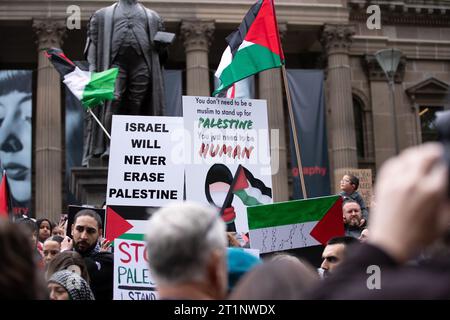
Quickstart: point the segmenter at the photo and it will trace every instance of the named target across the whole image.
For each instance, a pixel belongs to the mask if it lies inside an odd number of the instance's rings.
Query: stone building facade
[[[429,123],[435,111],[450,108],[449,90],[450,80],[450,0],[414,0],[386,1],[354,0],[275,0],[277,15],[288,68],[324,69],[326,74],[326,95],[327,123],[331,171],[341,168],[370,168],[375,172],[386,159],[395,154],[394,134],[396,125],[400,150],[432,138]],[[74,60],[82,60],[88,19],[94,11],[113,2],[108,0],[80,1],[0,0],[0,69],[26,68],[35,70],[34,132],[33,149],[34,177],[34,209],[37,217],[45,216],[58,217],[63,210],[62,191],[64,166],[63,109],[60,79],[41,51],[48,46],[62,47],[66,54]],[[210,95],[212,87],[212,72],[217,66],[225,46],[224,38],[237,27],[254,0],[219,1],[215,0],[149,0],[141,2],[146,6],[157,11],[164,18],[168,31],[178,34],[166,67],[184,70],[183,95]],[[290,172],[288,160],[287,112],[280,70],[274,69],[260,73],[257,77],[257,98],[268,100],[269,128],[280,129],[280,142],[276,151],[280,156],[280,169],[273,179],[274,201],[288,200]],[[402,60],[395,76],[395,97],[396,119],[393,118],[387,79],[374,58],[375,51],[393,47],[402,51]],[[66,29],[67,7],[77,5],[80,9],[81,29]],[[380,10],[380,29],[368,29],[367,21],[371,14],[366,12],[368,5],[377,5]]]

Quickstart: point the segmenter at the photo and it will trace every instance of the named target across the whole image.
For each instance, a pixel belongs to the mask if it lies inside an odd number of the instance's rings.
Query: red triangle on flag
[[[275,12],[274,7],[272,0],[264,0],[257,15],[251,25],[246,35],[244,40],[260,45],[267,48],[274,53],[280,56],[281,60],[284,60],[284,55],[281,46]]]
[[[342,199],[340,196],[337,200],[324,216],[311,231],[310,235],[323,245],[325,246],[330,239],[334,237],[340,236],[344,236],[345,233],[343,221],[342,204]]]
[[[106,216],[106,232],[105,236],[108,241],[112,241],[120,236],[134,227],[128,221],[124,219],[110,207],[107,207]]]
[[[9,214],[9,194],[8,189],[6,172],[4,170],[2,180],[0,186],[0,217],[3,217],[8,218]]]
[[[244,168],[241,166],[239,166],[239,171],[237,176],[236,181],[234,185],[233,191],[241,190],[245,189],[249,187],[249,185],[245,172]]]

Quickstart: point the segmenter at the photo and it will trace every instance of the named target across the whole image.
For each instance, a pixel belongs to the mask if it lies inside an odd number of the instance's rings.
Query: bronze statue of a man
[[[93,109],[106,128],[110,133],[113,114],[141,115],[162,115],[165,107],[162,70],[161,64],[167,57],[167,49],[154,41],[156,33],[164,30],[163,21],[156,12],[145,7],[136,0],[119,0],[116,4],[98,10],[92,15],[88,27],[88,37],[85,51],[89,65],[90,71],[100,72],[113,67],[119,67],[119,72],[116,84],[114,101]],[[87,165],[89,159],[95,157],[109,157],[109,141],[101,129],[88,115],[86,121],[83,165]]]

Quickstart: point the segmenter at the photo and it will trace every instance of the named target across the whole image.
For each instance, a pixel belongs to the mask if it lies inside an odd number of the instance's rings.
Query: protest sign
[[[145,239],[146,226],[148,218],[157,207],[150,208],[133,206],[108,206],[106,210],[106,217],[107,221],[106,236],[107,239],[114,239],[114,299],[119,300],[152,300],[156,299],[157,295],[154,281],[149,270]]]
[[[221,209],[222,217],[227,224],[227,230],[242,233],[249,232],[245,208],[249,205],[272,203],[271,180],[271,167],[269,143],[269,136],[266,101],[262,100],[216,98],[183,96],[183,110],[185,131],[191,134],[185,140],[186,184],[186,199],[211,204]],[[240,189],[230,191],[230,187],[238,181]],[[234,191],[243,191],[238,194]]]
[[[114,243],[114,299],[121,300],[153,300],[157,298],[155,286],[148,264],[146,245],[144,240],[145,228],[148,218],[157,208],[170,202],[183,200],[183,184],[184,164],[174,161],[172,154],[173,144],[173,136],[176,131],[183,131],[183,119],[174,117],[113,116],[112,135],[108,174],[106,224],[106,238]]]
[[[126,239],[115,239],[114,269],[114,300],[157,300],[156,286],[148,266],[147,250],[145,241]]]

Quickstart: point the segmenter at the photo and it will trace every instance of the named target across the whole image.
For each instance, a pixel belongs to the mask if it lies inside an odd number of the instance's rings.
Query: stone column
[[[35,214],[37,218],[41,218],[45,217],[57,222],[60,216],[62,207],[62,149],[61,142],[62,138],[61,125],[62,120],[61,115],[61,80],[59,75],[44,54],[44,50],[51,47],[61,47],[65,28],[64,22],[50,19],[33,20],[33,28],[37,36],[38,54],[37,97],[37,103],[35,117],[36,132],[35,149]]]
[[[271,140],[277,136],[271,137],[270,146],[272,164],[272,179],[273,201],[277,202],[289,200],[288,176],[287,159],[287,149],[286,134],[288,125],[285,117],[283,101],[284,88],[283,79],[281,73],[281,69],[277,68],[267,70],[259,73],[259,99],[263,99],[267,100],[269,130],[278,130],[278,141]],[[280,39],[283,39],[287,32],[287,24],[279,24]]]
[[[403,133],[398,121],[399,110],[399,99],[397,94],[402,88],[395,84],[396,95],[395,99],[397,111],[397,119],[392,119],[393,115],[392,109],[391,92],[386,76],[373,55],[366,55],[364,61],[366,70],[370,83],[370,90],[372,106],[375,156],[376,166],[378,168],[382,165],[384,161],[396,154],[395,147],[395,137],[394,122],[398,129],[399,140],[403,141]],[[405,59],[401,59],[394,78],[397,83],[401,83],[404,75]]]
[[[349,48],[352,42],[352,37],[355,33],[354,26],[350,25],[334,25],[326,24],[324,27],[321,41],[326,51],[328,57],[327,80],[328,91],[327,108],[329,112],[331,128],[330,127],[331,136],[332,162],[335,170],[341,168],[358,168],[355,130],[354,121],[351,82],[351,74],[349,62]]]
[[[186,52],[186,63],[187,95],[207,96],[211,96],[210,83],[210,79],[208,59],[209,48],[215,28],[214,21],[184,20],[181,25],[181,34],[184,40],[184,44]]]

